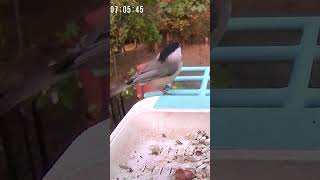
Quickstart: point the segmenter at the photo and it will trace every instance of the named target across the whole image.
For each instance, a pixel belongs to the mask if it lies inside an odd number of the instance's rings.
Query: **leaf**
[[[130,98],[136,94],[136,90],[135,90],[134,86],[132,86],[128,88],[123,92],[122,91],[122,96],[127,99]]]
[[[131,76],[135,74],[136,70],[135,68],[131,68],[128,73],[129,76]]]
[[[60,40],[61,41],[66,41],[71,39],[79,35],[80,31],[80,27],[74,22],[72,21],[70,22],[66,25],[65,30],[63,33],[57,33],[56,35]]]

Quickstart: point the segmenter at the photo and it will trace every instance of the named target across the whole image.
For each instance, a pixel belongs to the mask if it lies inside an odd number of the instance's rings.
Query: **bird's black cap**
[[[166,61],[167,57],[172,53],[178,48],[181,47],[181,44],[177,42],[175,42],[168,44],[160,53],[160,55],[158,61],[162,62],[162,63]]]

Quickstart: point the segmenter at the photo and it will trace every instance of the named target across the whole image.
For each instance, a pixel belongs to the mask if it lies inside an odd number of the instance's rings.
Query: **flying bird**
[[[177,76],[181,71],[182,63],[181,44],[177,42],[174,42],[167,45],[161,52],[157,54],[157,56],[150,61],[139,71],[134,74],[131,78],[121,85],[116,88],[112,89],[110,95],[113,96],[121,92],[131,86],[137,84],[146,85],[153,88],[161,90],[165,94],[170,94],[167,92],[170,88],[168,84],[174,81]]]

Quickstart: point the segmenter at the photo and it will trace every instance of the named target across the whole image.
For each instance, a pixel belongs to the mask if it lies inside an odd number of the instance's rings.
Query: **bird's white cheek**
[[[181,48],[178,48],[177,51],[180,56],[181,56],[182,52],[181,54]]]
[[[176,50],[175,52],[171,54],[168,58],[169,61],[175,61],[181,59],[182,55],[181,56],[181,51]]]

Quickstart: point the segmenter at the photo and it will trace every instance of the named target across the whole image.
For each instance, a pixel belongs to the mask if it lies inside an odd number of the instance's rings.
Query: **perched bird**
[[[64,61],[60,63],[53,63],[49,65],[56,73],[61,73],[78,69],[85,67],[93,71],[94,74],[99,77],[107,75],[108,59],[108,54],[107,50],[109,34],[107,26],[107,23],[98,25],[95,30],[83,36],[78,44],[74,48],[68,49],[64,58]]]
[[[113,96],[121,92],[126,89],[132,85],[139,84],[147,85],[156,89],[160,89],[164,94],[168,94],[167,91],[171,88],[168,84],[175,80],[175,79],[180,72],[181,71],[182,63],[181,44],[177,42],[174,42],[167,45],[155,58],[150,61],[139,71],[132,76],[129,80],[124,83],[126,84],[121,85],[114,89],[111,89],[110,95]]]
[[[213,0],[212,6],[213,8],[211,12],[211,20],[212,22],[211,23],[213,31],[212,40],[213,43],[212,44],[213,48],[217,47],[220,41],[221,41],[225,31],[226,31],[226,27],[229,19],[231,17],[232,1],[233,0]]]

